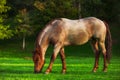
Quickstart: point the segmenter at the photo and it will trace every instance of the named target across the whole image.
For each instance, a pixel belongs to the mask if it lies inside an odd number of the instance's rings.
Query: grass
[[[61,74],[61,63],[60,59],[57,59],[54,64],[53,67],[52,73],[48,74],[49,75],[44,74],[44,72],[47,67],[49,62],[49,58],[46,58],[46,63],[43,69],[43,73],[37,74],[32,73],[34,72],[33,70],[34,66],[32,61],[31,59],[21,58],[0,58],[0,72],[1,76],[0,74],[0,79],[5,80],[94,80],[92,79],[99,80],[119,80],[120,78],[119,74],[120,72],[120,67],[119,60],[120,60],[119,58],[115,59],[114,58],[108,68],[108,72],[104,73],[103,71],[102,73],[102,58],[100,58],[100,66],[97,72],[95,73],[91,72],[91,70],[93,66],[93,62],[94,58],[91,58],[81,57],[79,58],[68,58],[66,59],[67,63],[67,73],[65,74]]]

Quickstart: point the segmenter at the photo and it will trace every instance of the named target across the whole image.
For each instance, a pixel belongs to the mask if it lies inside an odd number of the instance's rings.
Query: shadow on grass
[[[0,74],[32,74],[30,73],[34,74],[34,72],[32,71],[26,71],[20,70],[22,71],[18,70],[20,71],[16,70],[0,70]]]
[[[33,70],[28,70],[30,71],[26,70],[28,71],[24,70],[17,70],[13,69],[15,70],[10,69],[4,70],[6,69],[2,69],[1,71],[0,69],[0,74],[37,74],[33,72],[35,71]],[[79,74],[87,74],[85,73],[90,74],[94,72],[90,71],[68,71],[64,74],[66,75],[67,74],[71,74],[73,75],[76,74],[74,75]],[[49,73],[50,74],[62,74],[62,73],[59,69],[58,71],[54,70]],[[36,73],[39,74],[45,74],[45,71],[40,72],[42,73]],[[97,71],[97,73],[98,73],[98,72]]]

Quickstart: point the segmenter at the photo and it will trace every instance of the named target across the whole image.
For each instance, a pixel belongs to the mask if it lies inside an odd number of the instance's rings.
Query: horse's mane
[[[41,28],[43,29],[38,33],[38,36],[36,40],[35,45],[36,47],[40,46],[37,44],[39,44],[39,40],[42,34],[45,30],[47,27],[52,27],[48,25],[53,25],[54,20],[55,21],[62,20],[62,18],[57,18],[55,19],[54,19],[48,22],[45,26],[46,27]]]

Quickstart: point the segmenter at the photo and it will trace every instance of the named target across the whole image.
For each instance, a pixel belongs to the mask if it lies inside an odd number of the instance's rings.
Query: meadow
[[[100,59],[99,68],[96,73],[93,73],[92,70],[94,62],[94,54],[88,42],[87,44],[80,46],[71,46],[65,47],[66,59],[67,66],[67,70],[66,74],[62,74],[61,71],[62,67],[61,62],[59,55],[58,56],[53,66],[52,72],[49,74],[44,74],[45,71],[48,65],[50,60],[50,56],[52,52],[52,46],[49,47],[46,54],[46,62],[44,67],[42,71],[42,73],[36,74],[34,72],[34,65],[32,59],[32,53],[31,53],[34,48],[34,41],[27,41],[27,47],[23,52],[20,47],[21,43],[20,40],[15,41],[14,39],[12,40],[5,40],[0,42],[0,80],[120,80],[120,75],[119,77],[120,71],[120,63],[119,52],[120,52],[119,48],[119,44],[117,44],[113,46],[111,63],[109,64],[108,68],[108,72],[106,72],[106,73],[102,71],[103,65],[103,60],[102,55],[101,53]]]

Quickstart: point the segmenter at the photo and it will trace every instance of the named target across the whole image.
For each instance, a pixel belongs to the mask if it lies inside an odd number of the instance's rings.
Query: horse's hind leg
[[[103,54],[104,59],[104,63],[103,70],[105,72],[107,72],[107,63],[106,54],[106,50],[104,41],[100,41],[99,43]]]
[[[51,57],[50,63],[45,73],[47,74],[51,72],[53,63],[54,63],[54,61],[56,58],[62,46],[61,47],[61,43],[56,43],[58,44],[55,44],[53,53]]]
[[[64,48],[61,48],[60,50],[60,54],[62,62],[62,72],[63,74],[66,73],[66,64],[65,57]]]
[[[95,55],[95,61],[94,66],[92,71],[95,72],[96,72],[97,68],[98,70],[99,62],[99,57],[100,53],[98,45],[98,40],[93,40],[91,41],[92,45]]]

